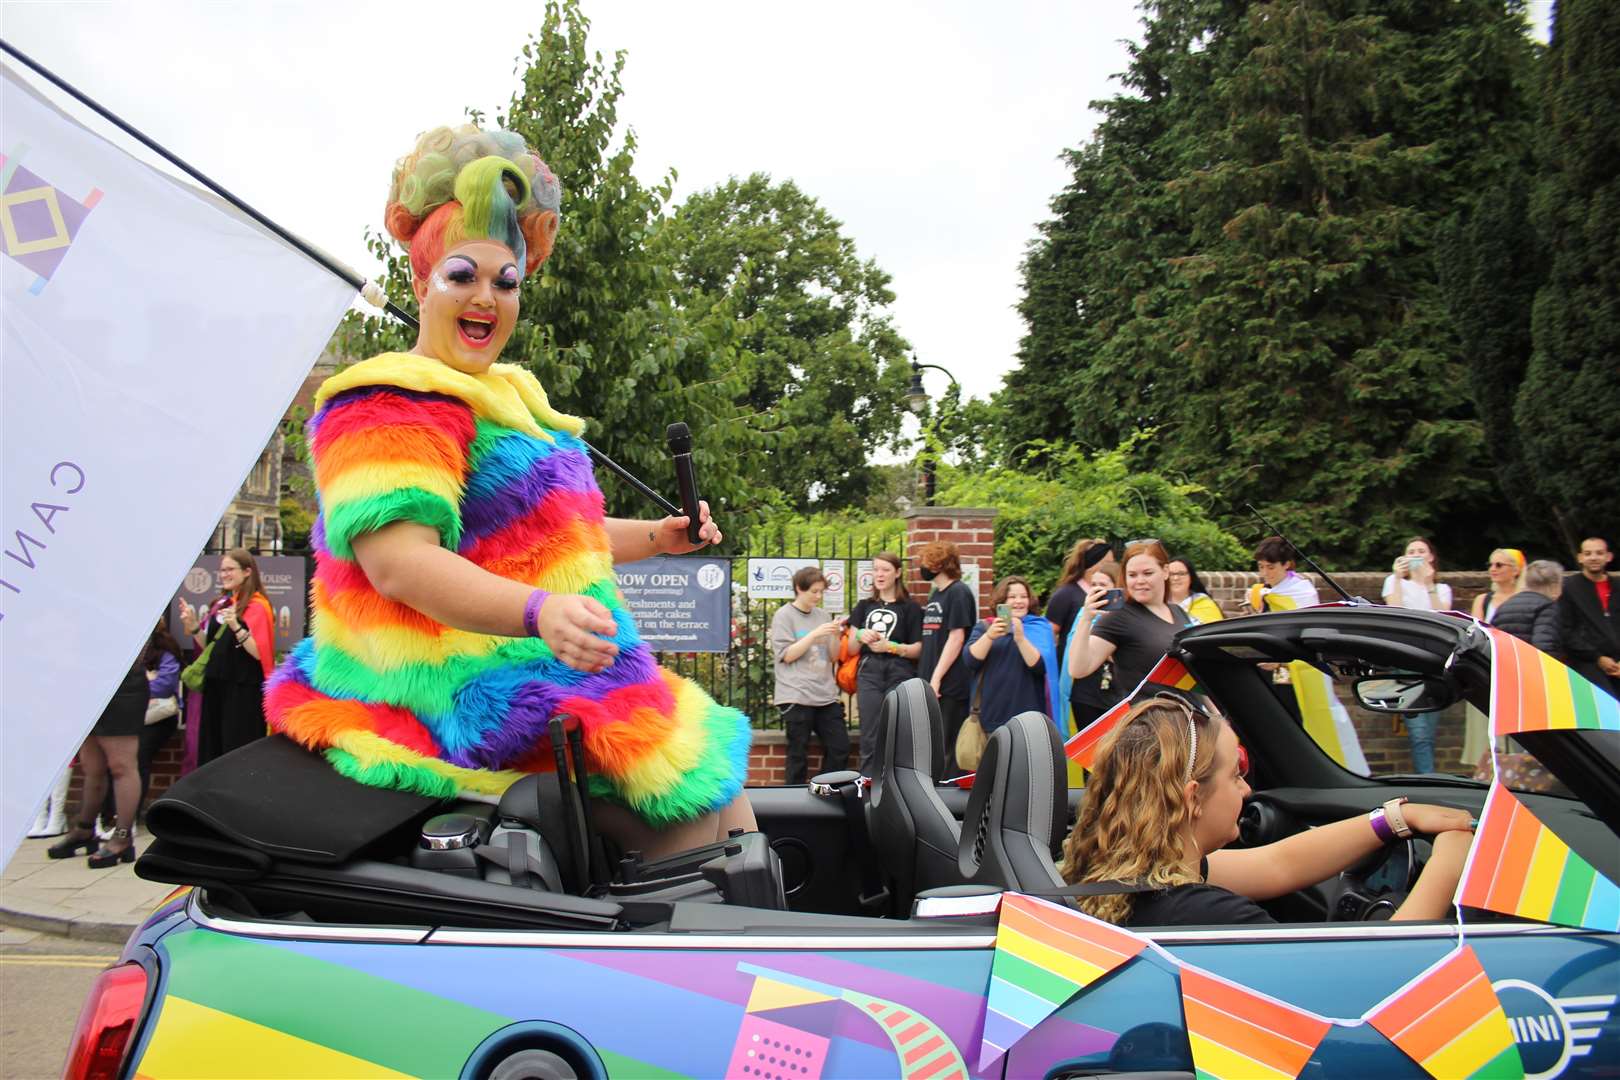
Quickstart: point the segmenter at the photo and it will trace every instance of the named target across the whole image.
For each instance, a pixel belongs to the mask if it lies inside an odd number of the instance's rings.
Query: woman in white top
[[[1500,606],[1523,588],[1526,558],[1519,549],[1496,549],[1490,553],[1487,566],[1490,588],[1474,598],[1471,610],[1474,619],[1493,624]],[[1488,767],[1490,745],[1486,715],[1470,706],[1466,711],[1464,743],[1461,762],[1477,772]]]
[[[1403,554],[1395,559],[1391,574],[1385,579],[1382,590],[1384,604],[1414,610],[1451,611],[1453,598],[1451,586],[1438,582],[1438,563],[1433,543],[1424,537],[1415,537],[1408,541]],[[1441,714],[1437,711],[1404,716],[1412,762],[1412,772],[1430,773],[1435,771],[1434,744],[1436,730]]]

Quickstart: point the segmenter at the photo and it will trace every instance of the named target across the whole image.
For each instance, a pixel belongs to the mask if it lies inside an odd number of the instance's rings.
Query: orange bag
[[[841,636],[837,659],[835,679],[840,689],[846,693],[855,694],[857,687],[857,676],[861,654],[855,647],[855,628],[847,629]]]

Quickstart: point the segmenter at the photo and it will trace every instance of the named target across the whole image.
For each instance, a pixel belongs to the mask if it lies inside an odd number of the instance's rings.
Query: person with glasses
[[[1176,556],[1171,558],[1167,568],[1167,593],[1169,601],[1182,608],[1196,624],[1204,624],[1224,619],[1224,615],[1218,603],[1209,595],[1190,560],[1183,556]]]
[[[1133,927],[1275,922],[1258,902],[1287,895],[1334,876],[1389,843],[1420,833],[1434,836],[1432,855],[1393,920],[1441,919],[1448,916],[1472,837],[1472,820],[1466,811],[1393,799],[1372,812],[1301,832],[1263,847],[1224,850],[1238,835],[1238,818],[1248,793],[1246,756],[1231,724],[1175,695],[1159,694],[1135,705],[1102,742],[1076,825],[1065,842],[1060,871],[1066,883],[1119,885],[1120,891],[1076,898],[1081,911],[1113,923]]]
[[[1487,562],[1487,571],[1491,588],[1475,597],[1471,609],[1474,618],[1487,623],[1493,623],[1498,610],[1503,603],[1523,588],[1523,575],[1526,565],[1526,558],[1521,550],[1504,548],[1492,551]]]
[[[1071,678],[1078,680],[1091,675],[1110,659],[1114,662],[1118,688],[1128,695],[1166,654],[1175,632],[1191,623],[1186,612],[1166,599],[1168,554],[1156,538],[1128,542],[1124,554],[1124,606],[1115,611],[1103,611],[1109,590],[1092,587],[1071,632],[1067,663]]]

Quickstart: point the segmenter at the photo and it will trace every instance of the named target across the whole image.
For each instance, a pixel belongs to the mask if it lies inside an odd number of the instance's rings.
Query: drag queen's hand
[[[538,617],[540,636],[557,658],[570,667],[592,673],[600,672],[612,664],[618,653],[618,646],[598,635],[614,636],[618,630],[617,624],[605,606],[592,598],[571,594],[554,594],[546,598]]]
[[[655,542],[660,552],[668,554],[682,554],[691,552],[706,546],[719,544],[724,536],[711,518],[709,504],[704,500],[700,500],[699,507],[701,526],[699,543],[693,545],[687,538],[687,527],[690,519],[686,516],[671,516],[665,518],[654,526],[657,534]]]

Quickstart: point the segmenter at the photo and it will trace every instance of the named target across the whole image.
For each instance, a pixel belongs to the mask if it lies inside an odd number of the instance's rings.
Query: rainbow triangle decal
[[[1620,701],[1593,686],[1588,680],[1565,665],[1510,634],[1485,625],[1493,643],[1492,728],[1497,737],[1529,731],[1584,730],[1620,732]]]
[[[1009,893],[1002,896],[978,1068],[983,1073],[1022,1037],[1079,992],[1135,957],[1148,946],[1145,940],[1073,909],[1030,897]]]
[[[1366,1021],[1421,1066],[1431,1077],[1461,1080],[1494,1080],[1498,1078],[1524,1078],[1524,1069],[1512,1031],[1493,988],[1471,946],[1461,946],[1404,986],[1368,1014]]]
[[[1183,965],[1181,972],[1183,1007],[1195,1069],[1200,1080],[1295,1080],[1332,1025],[1330,1021],[1258,993],[1197,968]]]
[[[1544,825],[1499,782],[1491,787],[1475,840],[1457,892],[1457,904],[1547,922],[1608,932],[1620,932],[1620,889]]]

